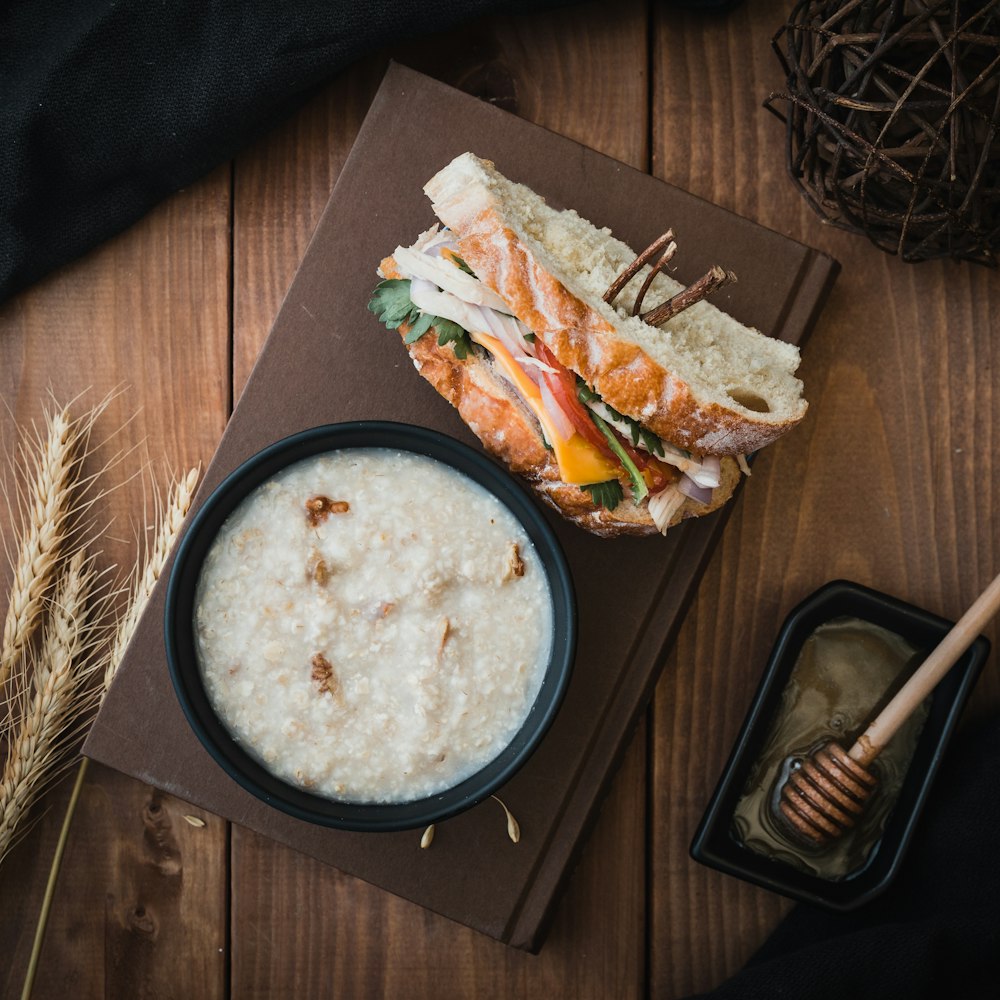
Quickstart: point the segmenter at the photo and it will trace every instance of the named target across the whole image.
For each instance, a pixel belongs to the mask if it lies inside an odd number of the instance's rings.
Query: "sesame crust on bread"
[[[645,505],[637,505],[627,497],[611,511],[594,505],[588,492],[560,480],[557,463],[543,442],[541,431],[535,418],[486,358],[475,354],[459,359],[450,344],[439,346],[432,326],[428,333],[406,347],[417,371],[452,405],[489,452],[526,480],[539,497],[564,517],[588,531],[603,537],[626,535],[644,536],[659,533]],[[732,458],[722,459],[721,485],[714,490],[711,504],[702,504],[687,498],[669,523],[673,526],[684,519],[710,513],[724,504],[731,496],[741,475],[737,464]],[[393,257],[382,260],[379,271],[386,278],[401,277]],[[406,325],[400,327],[400,335],[405,337]]]
[[[461,256],[479,278],[505,300],[516,317],[545,342],[561,363],[581,376],[606,402],[671,443],[701,455],[736,455],[750,453],[774,441],[803,418],[807,405],[801,394],[801,382],[793,376],[799,360],[798,349],[744,326],[708,302],[699,302],[657,329],[627,314],[648,267],[643,269],[612,307],[601,299],[604,291],[636,254],[623,243],[570,211],[556,212],[530,190],[507,180],[489,163],[466,152],[438,173],[424,187],[439,218],[456,233]],[[645,302],[654,307],[684,287],[661,273],[653,280]]]

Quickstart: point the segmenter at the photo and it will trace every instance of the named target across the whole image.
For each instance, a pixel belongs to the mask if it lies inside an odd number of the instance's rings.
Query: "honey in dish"
[[[786,687],[763,750],[754,765],[734,813],[732,833],[737,840],[755,852],[830,881],[845,879],[863,867],[880,837],[904,779],[929,709],[930,698],[911,716],[871,766],[880,781],[856,827],[823,848],[805,847],[784,831],[775,808],[780,789],[791,768],[832,738],[847,749],[910,675],[921,659],[918,649],[896,633],[856,617],[840,617],[820,625],[804,642]]]

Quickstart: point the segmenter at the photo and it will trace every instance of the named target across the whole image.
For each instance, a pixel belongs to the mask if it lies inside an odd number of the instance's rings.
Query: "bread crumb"
[[[501,582],[506,582],[515,577],[523,577],[525,569],[523,560],[520,555],[518,544],[512,541],[509,545],[506,556],[506,560],[501,580]]]
[[[311,678],[318,686],[318,690],[320,694],[328,693],[335,696],[337,700],[341,700],[340,689],[331,662],[321,653],[316,653],[311,660],[312,669]]]

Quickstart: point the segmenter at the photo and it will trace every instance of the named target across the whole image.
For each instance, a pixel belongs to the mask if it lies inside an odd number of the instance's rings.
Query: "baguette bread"
[[[654,534],[687,518],[713,512],[730,498],[746,465],[744,455],[768,444],[802,419],[807,406],[797,377],[798,349],[743,325],[703,299],[711,288],[733,278],[718,267],[688,290],[662,272],[677,248],[669,232],[641,256],[573,211],[556,211],[530,189],[505,179],[491,163],[466,152],[435,175],[424,188],[446,229],[434,226],[409,247],[401,246],[378,267],[382,279],[368,307],[391,329],[398,329],[417,370],[454,406],[488,451],[525,479],[546,503],[577,525],[601,536]]]
[[[465,152],[436,174],[424,187],[438,218],[456,234],[461,255],[478,277],[507,303],[515,316],[539,337],[565,366],[578,374],[614,408],[638,421],[664,439],[698,454],[731,455],[750,453],[770,443],[804,418],[807,406],[800,381],[793,375],[799,363],[798,348],[746,327],[707,301],[698,302],[657,329],[629,314],[646,266],[611,306],[601,296],[638,254],[605,229],[599,229],[572,210],[556,211],[533,191],[502,176],[490,162]],[[685,287],[660,272],[650,286],[644,302],[653,308]]]
[[[524,478],[543,501],[577,526],[603,537],[626,535],[641,536],[655,534],[658,530],[645,506],[636,504],[628,496],[612,510],[595,506],[586,492],[561,480],[558,465],[544,444],[535,418],[502,376],[496,373],[488,358],[472,354],[464,359],[458,358],[450,346],[438,344],[436,336],[426,336],[406,346],[415,368],[459,413],[463,420],[490,453],[508,466],[512,472]],[[688,498],[671,519],[670,524],[675,525],[685,518],[702,515],[718,509],[730,498],[740,478],[737,462],[727,457],[722,462],[721,485],[714,490],[711,504],[705,505]],[[400,273],[393,257],[381,261],[379,272],[386,278],[400,278]],[[404,337],[407,329],[401,326],[400,333]]]

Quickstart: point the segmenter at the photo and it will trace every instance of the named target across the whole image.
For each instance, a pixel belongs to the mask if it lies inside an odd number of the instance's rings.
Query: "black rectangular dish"
[[[816,591],[789,614],[778,636],[765,671],[726,766],[691,844],[691,856],[698,862],[795,899],[841,911],[855,909],[886,889],[899,869],[946,748],[964,706],[990,650],[989,641],[980,635],[935,690],[908,769],[882,832],[862,866],[835,881],[800,870],[790,864],[760,854],[743,844],[734,831],[733,816],[755,764],[760,758],[782,702],[783,695],[804,644],[819,626],[846,616],[875,624],[901,636],[926,655],[946,635],[953,623],[892,597],[848,581],[834,581]]]

